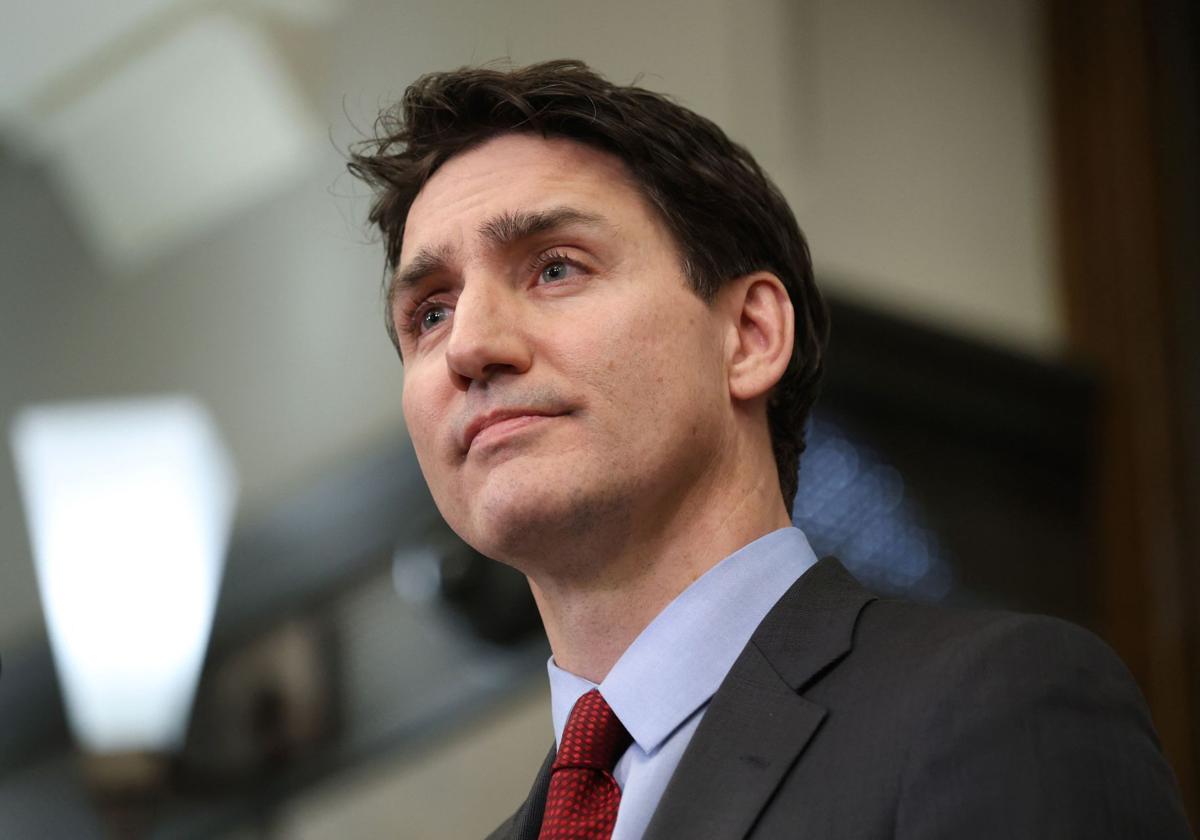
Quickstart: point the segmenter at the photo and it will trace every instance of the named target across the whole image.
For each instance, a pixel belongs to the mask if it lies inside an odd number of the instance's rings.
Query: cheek
[[[705,304],[686,291],[652,300],[632,314],[629,320],[629,334],[616,340],[627,346],[634,357],[629,363],[630,373],[674,393],[711,385],[712,363],[720,355],[719,338],[712,328],[712,317]]]
[[[587,379],[594,383],[598,397],[608,403],[608,415],[641,426],[641,436],[654,437],[653,430],[665,425],[677,429],[680,420],[673,415],[692,412],[699,405],[712,406],[720,402],[720,349],[718,339],[703,321],[704,313],[695,312],[690,300],[650,301],[621,313],[623,317],[594,323],[587,342],[576,345],[573,369],[584,371]]]
[[[419,375],[410,373],[405,377],[402,393],[402,410],[407,430],[419,460],[428,474],[429,465],[434,464],[435,445],[438,430],[441,424],[447,422],[443,413],[438,410],[434,393],[428,387],[423,387],[424,383]]]

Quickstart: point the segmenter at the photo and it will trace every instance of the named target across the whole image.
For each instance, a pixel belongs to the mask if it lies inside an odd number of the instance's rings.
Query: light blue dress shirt
[[[623,792],[612,840],[640,840],[672,775],[701,720],[709,702],[760,622],[789,588],[817,560],[803,532],[789,526],[759,538],[718,563],[673,600],[634,640],[599,686],[557,667],[552,656],[548,664],[556,745],[560,740],[571,710],[580,696],[597,686],[634,741],[617,763],[613,773]]]

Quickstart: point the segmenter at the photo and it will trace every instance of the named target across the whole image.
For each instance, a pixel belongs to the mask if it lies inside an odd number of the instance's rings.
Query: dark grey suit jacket
[[[1111,650],[1089,632],[1055,619],[998,612],[964,611],[879,599],[862,588],[836,560],[824,559],[803,575],[762,622],[714,696],[647,829],[644,840],[688,840],[878,838],[1014,838],[1155,838],[1191,838],[1173,775],[1163,757],[1142,698],[1127,670]],[[552,749],[526,802],[488,840],[537,840],[548,786]]]

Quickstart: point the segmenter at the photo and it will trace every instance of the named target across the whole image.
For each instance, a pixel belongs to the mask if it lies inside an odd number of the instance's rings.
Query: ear
[[[730,296],[727,302],[731,316],[730,349],[728,357],[728,373],[730,394],[735,400],[748,401],[766,395],[782,377],[791,359],[794,341],[794,311],[788,294],[781,280],[771,272],[756,272],[738,279],[721,290]]]

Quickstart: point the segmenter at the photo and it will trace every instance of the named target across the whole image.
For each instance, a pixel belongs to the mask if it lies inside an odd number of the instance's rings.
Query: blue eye
[[[581,267],[575,263],[564,258],[552,257],[539,270],[539,282],[543,284],[553,284],[574,277],[582,272]]]
[[[426,310],[420,317],[420,326],[422,331],[426,331],[436,326],[448,318],[448,313],[444,306],[434,306]]]
[[[568,276],[571,268],[565,261],[557,260],[547,264],[541,271],[541,280],[545,282],[553,282],[564,279]]]

